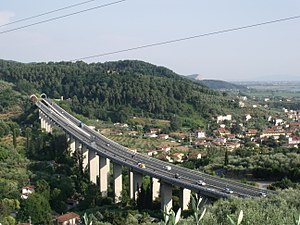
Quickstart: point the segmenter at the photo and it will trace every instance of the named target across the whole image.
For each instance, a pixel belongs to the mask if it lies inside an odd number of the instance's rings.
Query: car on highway
[[[207,184],[202,180],[198,180],[196,183],[199,185],[204,186]]]
[[[225,188],[225,192],[229,194],[232,194],[234,192],[229,188]]]
[[[176,172],[174,176],[176,179],[180,179],[182,177],[177,173]]]
[[[140,162],[136,165],[138,165],[138,167],[142,168],[146,168],[145,164],[144,163],[140,163]]]
[[[92,141],[91,144],[92,147],[96,147],[96,145],[95,141]]]
[[[168,166],[163,166],[163,169],[170,171],[172,169],[171,166],[167,165]]]
[[[105,145],[109,147],[111,145],[108,143]]]
[[[259,195],[261,197],[266,197],[268,195],[264,192],[260,192]]]

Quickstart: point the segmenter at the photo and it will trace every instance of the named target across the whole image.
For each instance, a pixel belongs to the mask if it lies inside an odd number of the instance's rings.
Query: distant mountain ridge
[[[192,74],[194,75],[183,76],[186,78],[193,80],[203,80],[203,76],[200,74]]]
[[[243,91],[247,90],[247,87],[242,85],[239,85],[224,81],[220,80],[215,80],[203,79],[202,75],[196,74],[192,74],[194,75],[183,76],[186,78],[202,84],[212,89],[224,91]]]

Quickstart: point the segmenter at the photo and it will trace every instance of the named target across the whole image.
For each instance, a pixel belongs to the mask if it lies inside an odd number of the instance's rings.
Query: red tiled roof
[[[75,219],[80,219],[80,216],[77,214],[73,212],[69,212],[71,213],[64,214],[60,216],[59,216],[56,218],[59,223],[64,223],[62,222],[69,221],[71,219],[77,218]]]
[[[300,137],[294,136],[293,135],[292,140],[295,141],[300,140]]]
[[[291,125],[289,126],[300,126],[300,122],[294,122],[289,124]]]
[[[256,133],[259,132],[255,129],[249,129],[247,133]]]

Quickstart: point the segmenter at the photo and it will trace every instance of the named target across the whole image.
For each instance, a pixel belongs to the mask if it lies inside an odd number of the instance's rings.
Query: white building
[[[252,118],[250,114],[246,114],[245,117],[246,122],[247,121],[251,119]]]
[[[196,138],[205,138],[206,136],[206,134],[204,130],[196,130],[195,134]]]
[[[34,191],[34,187],[32,186],[24,186],[21,191],[21,199],[27,199],[29,195],[33,193]]]
[[[222,122],[226,120],[231,121],[232,119],[232,115],[228,114],[230,115],[223,116],[221,115],[217,116],[217,123],[218,123]]]

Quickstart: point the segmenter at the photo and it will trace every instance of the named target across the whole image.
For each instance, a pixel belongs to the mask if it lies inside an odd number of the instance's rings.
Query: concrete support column
[[[41,118],[41,128],[45,130],[46,130],[46,122],[43,116]]]
[[[69,144],[71,136],[71,135],[67,133],[66,134],[66,139]]]
[[[129,195],[130,199],[134,199],[134,189],[133,186],[134,188],[133,179],[133,172],[131,171],[129,171]]]
[[[82,167],[84,171],[88,165],[88,160],[89,162],[88,157],[88,151],[89,153],[87,146],[83,144],[81,149],[83,157],[83,163]]]
[[[107,197],[108,189],[108,180],[109,168],[109,164],[107,163],[107,159],[104,157],[100,157],[100,163],[99,161],[100,168],[99,166],[100,172],[100,192],[102,196],[103,197]]]
[[[70,153],[71,157],[72,156],[76,149],[75,138],[71,136],[70,137],[69,143]]]
[[[108,186],[109,186],[111,182],[110,181],[111,175],[110,177],[111,172],[111,168],[110,159],[106,158],[107,168],[107,178]]]
[[[48,120],[45,116],[44,118],[45,122],[45,130],[48,134],[49,130],[49,125]]]
[[[41,125],[41,129],[45,129],[45,121],[43,112],[40,110],[39,111],[39,117]]]
[[[114,186],[114,195],[115,203],[121,202],[119,201],[122,199],[120,199],[122,192],[122,166],[118,164],[114,163],[113,166],[113,170]]]
[[[161,204],[161,208],[162,210],[166,209],[168,213],[169,211],[172,207],[172,185],[164,182],[161,182],[160,187],[160,192]]]
[[[183,188],[180,188],[180,205],[182,209],[183,210],[187,210],[188,208],[188,206],[190,201],[191,195],[191,190]]]
[[[40,110],[39,111],[39,118],[41,122],[41,128],[45,130],[47,132],[53,133],[52,132],[52,128],[51,123],[52,123],[50,119]]]
[[[80,154],[82,146],[81,142],[77,139],[75,139],[75,151],[79,152]]]
[[[48,122],[49,126],[49,133],[52,133],[53,131],[53,126],[54,128],[53,123],[50,119],[50,117]]]
[[[106,161],[107,159],[107,164],[109,165],[108,168],[108,177],[111,169],[110,166],[110,159],[107,158]]]
[[[137,172],[133,172],[133,198],[136,202],[138,196],[138,192],[142,191],[141,190],[143,179],[143,175]]]
[[[153,201],[158,198],[159,198],[160,190],[160,186],[159,179],[155,178],[152,178],[152,199]]]
[[[90,177],[90,181],[96,184],[97,184],[97,178],[99,175],[99,158],[94,150],[90,150],[89,148],[88,153],[88,159],[89,169]]]
[[[52,133],[52,131],[51,120],[47,117],[45,115],[45,124],[46,132],[48,133]]]

